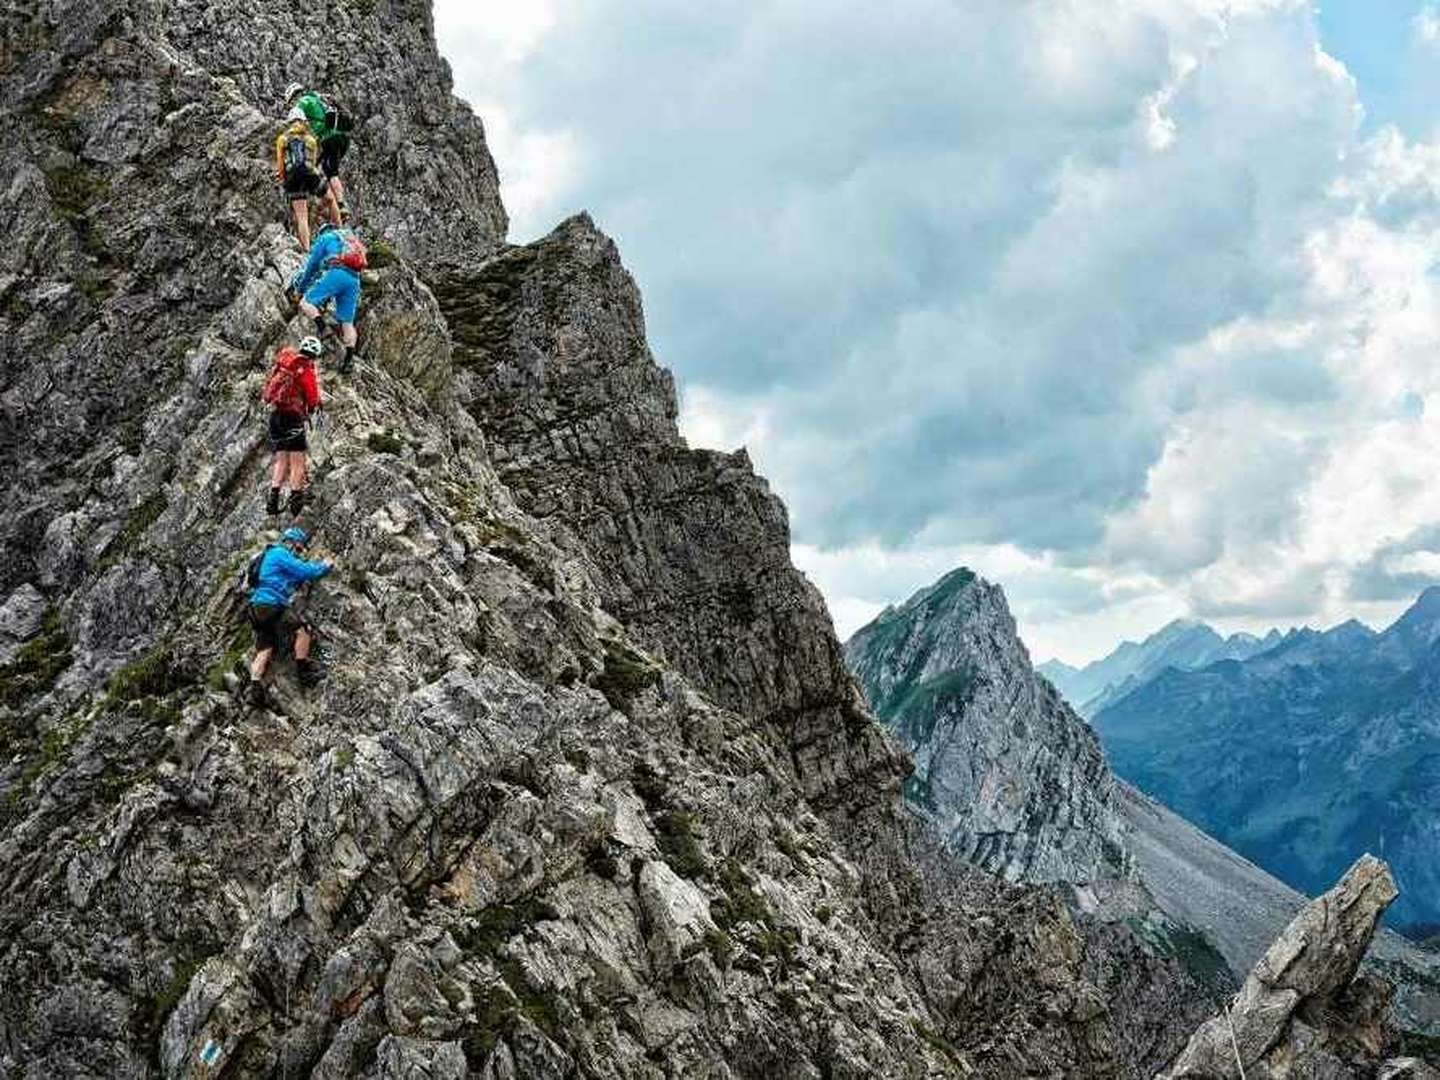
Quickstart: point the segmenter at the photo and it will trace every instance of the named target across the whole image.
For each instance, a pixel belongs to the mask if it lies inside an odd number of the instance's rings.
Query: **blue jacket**
[[[258,575],[258,585],[251,591],[250,604],[258,605],[288,606],[295,592],[301,584],[324,577],[332,568],[331,563],[320,561],[306,561],[297,556],[284,544],[276,544],[268,549],[261,562]]]
[[[349,229],[342,227],[329,229],[313,241],[305,264],[292,280],[291,287],[296,293],[303,295],[328,267],[328,262],[345,252]]]

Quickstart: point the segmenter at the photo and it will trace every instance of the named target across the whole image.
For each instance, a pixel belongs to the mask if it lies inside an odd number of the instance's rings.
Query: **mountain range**
[[[1094,713],[1092,720],[1115,772],[1298,889],[1311,893],[1321,888],[1358,853],[1369,849],[1391,861],[1402,892],[1391,912],[1393,924],[1419,926],[1440,921],[1440,587],[1428,590],[1392,625],[1380,633],[1352,620],[1326,631],[1303,630],[1290,633],[1270,649],[1243,659],[1227,659],[1191,670],[1170,666]]]
[[[1169,667],[1191,671],[1225,659],[1242,660],[1278,645],[1285,637],[1276,629],[1262,637],[1241,632],[1224,637],[1203,622],[1179,618],[1140,642],[1125,641],[1105,657],[1078,668],[1053,659],[1037,666],[1037,670],[1055,685],[1078,713],[1088,718],[1150,680]]]
[[[1131,758],[1114,756],[1092,729],[1032,666],[1000,587],[960,568],[887,610],[846,642],[846,658],[876,712],[914,757],[915,769],[904,788],[910,807],[964,857],[1013,880],[1038,880],[1069,886],[1075,906],[1084,916],[1143,928],[1159,951],[1176,956],[1197,976],[1224,994],[1224,967],[1237,976],[1247,969],[1303,901],[1301,892],[1266,872],[1264,861],[1225,846],[1223,832],[1189,804],[1168,808],[1164,793],[1128,783]],[[1418,1027],[1440,1030],[1440,960],[1392,933],[1376,940],[1370,962],[1400,982],[1401,1010]],[[1350,625],[1325,636],[1303,631],[1281,638],[1270,654],[1320,654],[1368,640],[1390,661],[1424,653],[1432,636],[1423,615],[1429,598],[1388,635],[1365,635]],[[1197,624],[1179,624],[1123,652],[1132,678],[1156,655],[1200,655],[1207,649],[1251,649],[1260,639],[1230,643]],[[1200,785],[1219,767],[1207,760],[1185,767],[1191,741],[1175,733],[1165,742],[1177,771]],[[1405,863],[1398,872],[1411,904],[1424,908],[1428,880]],[[1358,763],[1355,785],[1387,782],[1375,763]],[[1136,753],[1153,741],[1145,729],[1153,720],[1134,725]],[[1234,670],[1261,662],[1227,659],[1205,671]],[[1263,795],[1248,787],[1226,805],[1260,802]],[[1167,667],[1148,687],[1192,676]],[[1375,844],[1373,838],[1346,852],[1350,861]],[[1412,800],[1426,801],[1426,789],[1407,789]],[[1242,758],[1251,744],[1236,742],[1235,755]],[[1263,753],[1264,737],[1257,733],[1251,743]],[[1123,700],[1126,705],[1142,697],[1145,687]],[[1291,785],[1297,800],[1308,793]],[[1216,739],[1217,758],[1226,744]]]

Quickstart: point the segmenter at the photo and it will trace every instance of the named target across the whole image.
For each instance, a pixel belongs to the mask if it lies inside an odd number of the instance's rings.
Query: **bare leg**
[[[306,470],[306,453],[302,451],[292,451],[287,455],[289,460],[288,472],[289,476],[289,487],[292,492],[305,491],[307,479]]]
[[[309,656],[313,638],[310,632],[304,627],[297,629],[294,640],[294,656],[297,662],[307,660]]]
[[[339,177],[331,179],[325,190],[325,202],[328,209],[328,216],[330,221],[338,227],[341,223],[340,203],[342,198]]]
[[[343,344],[348,348],[354,348],[358,339],[358,334],[354,323],[344,323],[341,327],[341,336]]]
[[[284,486],[288,467],[287,461],[288,451],[278,451],[273,455],[271,478],[271,487],[280,488]]]
[[[299,301],[299,309],[307,318],[316,319],[319,315],[319,309],[302,298]]]
[[[273,647],[258,650],[250,665],[250,671],[252,679],[257,682],[263,679],[273,655]]]
[[[308,253],[310,246],[309,208],[308,199],[293,200],[291,204],[296,224],[296,231],[302,250]]]

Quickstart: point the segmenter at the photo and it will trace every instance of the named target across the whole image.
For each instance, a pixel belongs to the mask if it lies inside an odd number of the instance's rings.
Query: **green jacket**
[[[338,132],[328,126],[325,119],[328,108],[323,98],[313,91],[308,91],[295,104],[305,115],[312,131],[317,140],[323,142]]]

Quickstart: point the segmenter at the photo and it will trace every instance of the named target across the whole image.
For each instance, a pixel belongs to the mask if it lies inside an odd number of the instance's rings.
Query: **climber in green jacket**
[[[307,91],[301,82],[290,83],[285,94],[286,109],[297,108],[304,114],[319,145],[319,164],[326,181],[328,192],[334,197],[342,221],[349,219],[349,211],[339,173],[341,162],[350,145],[351,118],[342,110],[329,103],[315,91]]]

